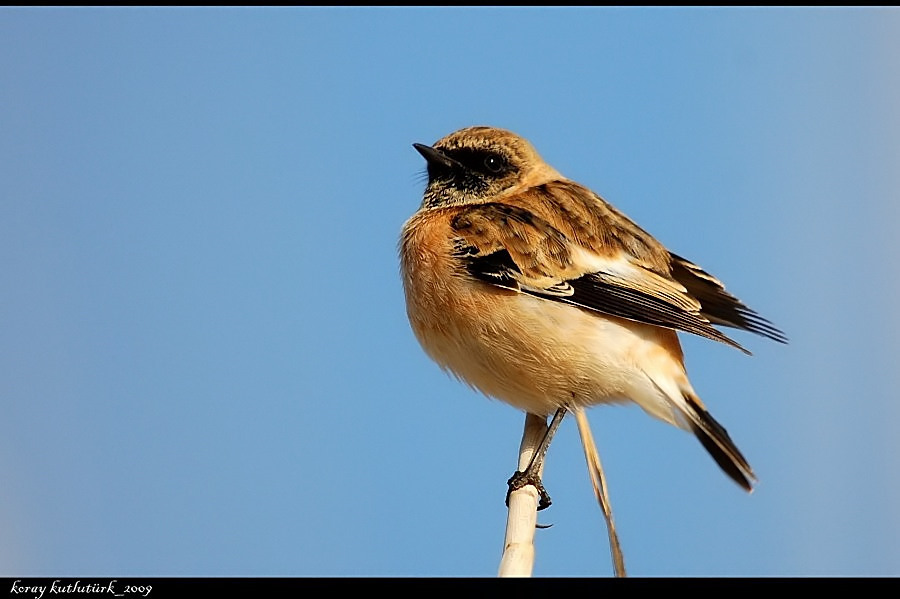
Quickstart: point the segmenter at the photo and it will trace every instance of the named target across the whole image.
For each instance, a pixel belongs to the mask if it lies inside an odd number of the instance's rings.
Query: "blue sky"
[[[641,575],[900,575],[900,405],[898,397],[900,254],[896,230],[900,217],[900,11],[893,9],[361,9],[0,9],[0,390],[4,415],[0,449],[0,571],[1,575],[494,576],[502,549],[505,482],[515,465],[523,415],[448,378],[420,351],[406,320],[396,252],[399,229],[421,200],[423,165],[411,143],[429,143],[460,127],[485,123],[522,133],[560,172],[593,188],[675,251],[717,275],[740,298],[786,331],[790,346],[737,333],[754,357],[703,339],[683,337],[692,384],[744,452],[761,480],[748,496],[723,475],[694,439],[628,406],[590,410],[630,574]],[[592,495],[574,424],[566,422],[549,453],[545,481],[555,502],[539,519],[554,526],[537,534],[536,575],[611,575],[603,520]]]

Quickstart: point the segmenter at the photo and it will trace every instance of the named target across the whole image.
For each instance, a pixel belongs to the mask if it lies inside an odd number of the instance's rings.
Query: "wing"
[[[543,298],[639,322],[692,333],[725,343],[748,353],[741,345],[714,328],[713,323],[741,328],[779,340],[784,338],[774,327],[725,291],[718,281],[689,262],[673,256],[651,236],[589,190],[569,181],[558,181],[536,187],[498,202],[465,206],[450,222],[457,236],[456,254],[471,275],[487,283]]]
[[[759,315],[726,290],[720,281],[696,265],[672,253],[672,276],[683,285],[691,295],[699,300],[702,306],[701,314],[715,324],[746,330],[766,337],[781,343],[787,343],[787,337],[769,321]]]

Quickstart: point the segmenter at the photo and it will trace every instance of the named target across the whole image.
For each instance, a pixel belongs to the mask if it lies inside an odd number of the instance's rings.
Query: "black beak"
[[[429,166],[433,166],[442,169],[448,169],[452,170],[462,168],[461,164],[432,147],[414,142],[413,146],[425,159]]]

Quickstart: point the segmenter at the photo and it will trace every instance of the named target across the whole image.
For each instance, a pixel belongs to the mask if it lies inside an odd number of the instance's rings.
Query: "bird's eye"
[[[503,159],[499,156],[495,154],[488,154],[484,159],[483,163],[488,172],[496,174],[502,171],[505,165]]]

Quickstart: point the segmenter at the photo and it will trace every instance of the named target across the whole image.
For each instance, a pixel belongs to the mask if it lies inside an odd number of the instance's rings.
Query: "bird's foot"
[[[540,477],[533,473],[529,473],[527,469],[525,472],[520,471],[516,471],[508,481],[508,491],[506,497],[506,505],[509,506],[509,498],[511,493],[526,486],[531,485],[535,487],[539,495],[539,502],[537,508],[538,511],[545,509],[550,506],[552,502],[550,497],[543,485]]]

